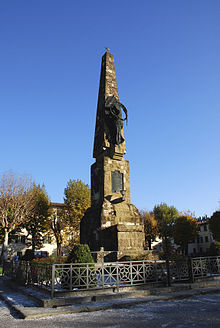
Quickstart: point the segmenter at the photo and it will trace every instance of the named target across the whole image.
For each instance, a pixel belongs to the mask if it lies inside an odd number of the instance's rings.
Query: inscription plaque
[[[112,192],[114,193],[119,192],[123,190],[124,190],[123,175],[124,174],[119,171],[113,171],[111,172],[112,188]]]

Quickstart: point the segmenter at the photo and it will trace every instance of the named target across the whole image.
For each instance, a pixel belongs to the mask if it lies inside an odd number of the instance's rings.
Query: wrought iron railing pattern
[[[190,278],[189,262],[186,260],[178,260],[174,261],[169,261],[170,269],[170,276],[172,281],[178,281],[189,280]]]
[[[18,270],[23,271],[26,276],[25,281],[28,283],[44,287],[51,291],[52,297],[55,291],[66,291],[96,289],[102,289],[116,287],[139,285],[149,283],[164,282],[166,283],[190,280],[193,281],[198,278],[207,277],[214,275],[220,275],[220,257],[205,257],[203,258],[195,258],[187,260],[165,261],[131,261],[125,262],[93,263],[78,264],[70,263],[60,264],[32,263],[24,262],[20,263]],[[8,263],[5,269],[5,274],[15,278],[16,275],[15,266]]]
[[[79,264],[53,264],[54,269],[52,278],[54,282],[52,287],[65,289],[72,290],[77,289],[104,288],[136,285],[140,284],[144,284],[148,282],[155,282],[164,281],[166,278],[166,268],[165,261],[156,262],[142,261],[136,261],[132,262],[95,263]]]
[[[194,279],[204,277],[212,276],[216,275],[220,275],[220,256],[218,257],[207,257],[193,258],[192,261],[192,272]]]

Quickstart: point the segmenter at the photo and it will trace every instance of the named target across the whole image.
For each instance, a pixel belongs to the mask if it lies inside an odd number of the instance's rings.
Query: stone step
[[[79,291],[60,295],[53,298],[49,294],[44,291],[34,287],[17,285],[16,283],[5,277],[1,277],[0,282],[0,298],[4,299],[13,305],[23,307],[59,308],[77,305],[81,305],[98,302],[107,302],[116,300],[157,295],[181,291],[188,291],[193,288],[202,288],[215,286],[220,284],[220,279],[212,279],[202,282],[197,282],[193,284],[186,283],[177,284],[171,287],[151,286],[150,285],[136,286],[136,288],[127,288],[118,292],[115,290],[113,293],[112,289],[102,290]]]

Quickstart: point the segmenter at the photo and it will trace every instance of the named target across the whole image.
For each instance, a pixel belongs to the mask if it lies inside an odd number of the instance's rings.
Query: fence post
[[[73,281],[72,276],[72,264],[70,264],[70,291],[72,291],[73,286],[72,285]]]
[[[89,289],[89,265],[87,262],[86,267],[86,279],[87,289]]]
[[[216,258],[218,271],[217,273],[220,273],[220,257],[216,256],[218,257]]]
[[[203,279],[203,265],[201,257],[200,258],[200,265],[202,276]]]
[[[30,282],[30,263],[28,260],[25,264],[26,274],[26,278],[25,281],[26,279],[25,283],[27,286]]]
[[[144,259],[143,262],[143,271],[144,283],[146,283],[146,267],[145,264],[146,266],[146,262]]]
[[[194,283],[194,279],[193,266],[193,259],[190,257],[188,257],[188,267],[189,277],[191,282]]]
[[[52,264],[52,271],[51,276],[52,274],[51,289],[51,298],[55,297],[54,296],[54,292],[55,280],[55,264]]]
[[[133,271],[133,262],[130,262],[130,277],[131,285],[133,285],[133,273],[132,275]]]
[[[171,285],[170,269],[170,264],[168,258],[166,261],[167,276],[167,284],[169,288]]]
[[[101,275],[102,282],[102,287],[104,290],[105,283],[104,270],[104,264],[103,260],[101,264],[102,266],[101,274],[102,276]]]
[[[153,269],[155,276],[155,281],[158,282],[158,267],[159,265],[156,261],[155,259],[153,265],[154,267],[154,271]]]
[[[118,262],[116,262],[116,266],[117,278],[116,282],[117,292],[119,292],[119,286],[120,282],[119,277],[119,269]]]

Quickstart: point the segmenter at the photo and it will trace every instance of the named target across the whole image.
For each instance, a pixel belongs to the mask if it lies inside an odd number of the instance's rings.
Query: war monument
[[[91,206],[86,212],[81,222],[80,231],[80,241],[89,245],[91,251],[98,251],[101,249],[113,254],[116,260],[126,255],[131,256],[143,253],[145,237],[144,236],[144,226],[138,210],[135,206],[131,204],[130,195],[130,182],[129,163],[124,157],[126,150],[125,140],[123,127],[128,115],[126,107],[119,102],[119,98],[114,63],[114,58],[108,49],[102,58],[101,71],[97,109],[93,156],[97,160],[91,167]]]

